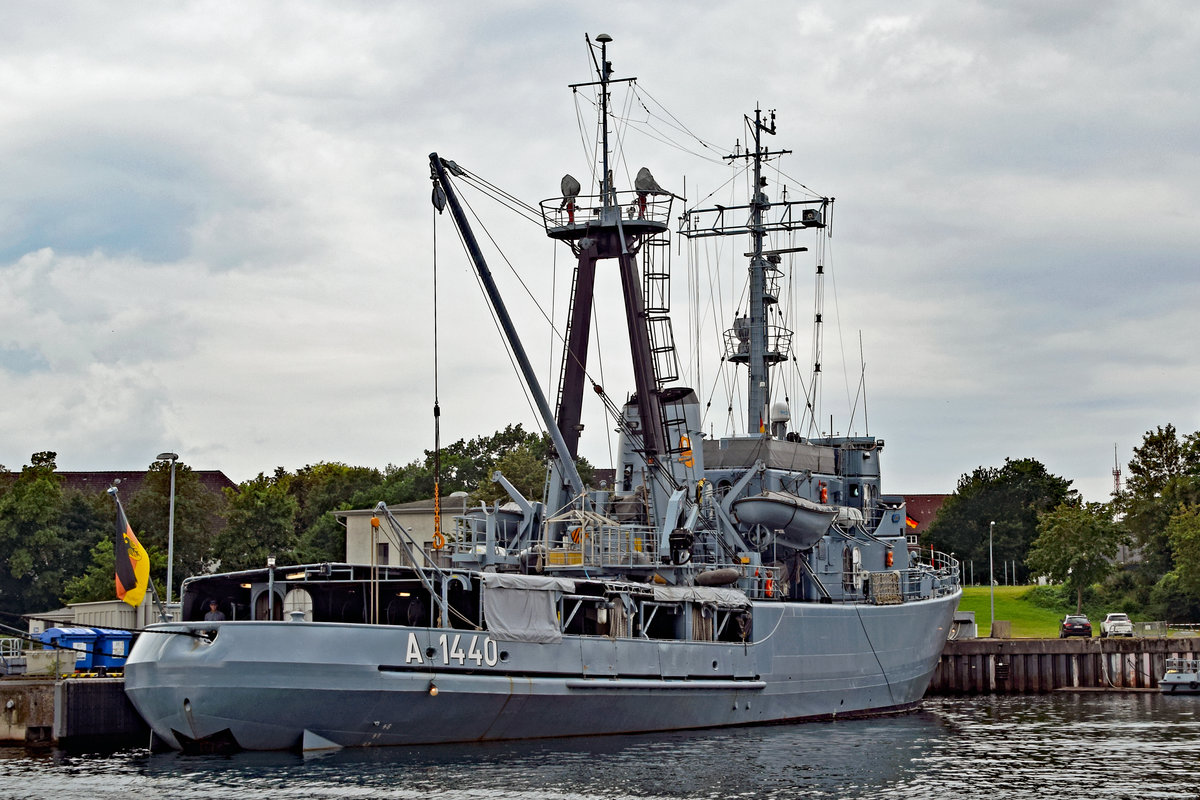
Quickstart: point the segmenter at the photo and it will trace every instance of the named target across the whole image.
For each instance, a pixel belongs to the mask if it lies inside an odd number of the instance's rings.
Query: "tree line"
[[[292,471],[279,467],[217,494],[205,488],[189,464],[175,462],[175,487],[173,597],[178,597],[182,578],[217,569],[228,571],[263,566],[271,554],[281,563],[313,563],[345,560],[345,533],[331,512],[432,498],[436,471],[440,467],[439,491],[443,498],[456,491],[468,492],[471,502],[500,500],[504,491],[489,479],[497,468],[528,497],[541,497],[549,440],[544,434],[527,432],[519,423],[487,436],[461,440],[402,466],[388,465],[384,470],[325,461]],[[114,599],[114,503],[106,493],[66,488],[56,472],[56,452],[36,452],[18,474],[0,480],[0,611],[8,615],[44,612],[63,604]],[[165,594],[170,496],[170,464],[158,460],[148,467],[143,484],[135,493],[119,492],[131,526],[151,558],[151,577],[160,593]],[[591,466],[581,461],[581,473],[590,478]]]
[[[1200,619],[1200,431],[1180,437],[1170,423],[1147,432],[1128,465],[1126,486],[1106,503],[1084,503],[1067,478],[1051,474],[1034,458],[1008,459],[999,467],[980,467],[962,477],[923,537],[923,544],[952,554],[963,563],[988,564],[989,535],[996,563],[1016,564],[1014,580],[1025,583],[1044,575],[1061,585],[1078,608],[1091,599],[1149,618],[1179,621]],[[344,530],[330,512],[426,499],[433,495],[436,463],[440,462],[440,495],[465,490],[472,502],[501,500],[504,492],[489,479],[497,468],[528,497],[541,497],[549,439],[515,424],[493,434],[456,442],[407,464],[379,469],[325,461],[292,471],[279,467],[217,495],[205,489],[189,465],[176,462],[173,597],[184,577],[216,569],[233,570],[262,566],[271,554],[281,563],[311,563],[344,559]],[[64,488],[55,468],[56,452],[36,452],[18,474],[0,482],[0,613],[40,613],[61,604],[113,599],[115,506],[106,494]],[[161,591],[165,588],[170,492],[170,465],[160,461],[152,463],[138,492],[122,497],[131,525],[151,557],[153,579]],[[1136,548],[1137,558],[1122,564],[1117,558],[1123,545]],[[580,471],[588,481],[593,469],[581,460]]]
[[[1067,479],[1051,474],[1037,459],[1007,459],[1002,467],[981,467],[963,476],[922,538],[923,544],[954,554],[963,563],[989,564],[989,536],[995,563],[1015,563],[1017,583],[1047,577],[1063,590],[1062,600],[1081,610],[1085,604],[1097,603],[1146,618],[1179,622],[1200,619],[1200,431],[1180,437],[1172,423],[1147,431],[1128,464],[1126,484],[1106,502],[1084,502]]]

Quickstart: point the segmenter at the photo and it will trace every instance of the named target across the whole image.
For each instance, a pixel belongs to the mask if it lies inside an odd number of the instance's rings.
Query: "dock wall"
[[[1174,657],[1200,658],[1200,637],[1165,638],[1097,639],[972,639],[947,642],[928,691],[929,695],[961,695],[999,693],[1040,693],[1066,689],[1154,689],[1165,670],[1166,659]]]
[[[149,728],[137,713],[125,694],[123,678],[116,678],[8,679],[0,681],[0,708],[3,712],[3,719],[0,723],[0,744],[18,744],[37,745],[50,744],[67,745],[120,742],[127,740],[142,742],[149,740]]]
[[[0,707],[3,711],[3,722],[0,726],[0,744],[42,744],[51,742],[55,709],[54,681],[48,680],[5,680],[0,683]]]
[[[90,678],[86,679],[63,680],[56,683],[54,691],[54,738],[58,743],[79,744],[115,738],[131,738],[148,742],[149,729],[124,692],[124,678]]]

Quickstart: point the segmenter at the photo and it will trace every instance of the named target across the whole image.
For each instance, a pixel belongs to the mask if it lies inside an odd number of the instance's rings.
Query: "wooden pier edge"
[[[1066,690],[1096,690],[1123,691],[1156,689],[1166,667],[1166,659],[1175,657],[1200,658],[1200,637],[1148,637],[1123,639],[1078,638],[1056,639],[1001,639],[987,638],[947,641],[926,695],[964,695],[997,693],[1032,694]]]

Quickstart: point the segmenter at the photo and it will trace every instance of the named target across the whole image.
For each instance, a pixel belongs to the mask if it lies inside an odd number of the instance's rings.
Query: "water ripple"
[[[487,800],[696,800],[824,798],[974,799],[1164,798],[1200,800],[1200,698],[1170,698],[1146,693],[931,699],[919,713],[895,718],[659,735],[611,737],[479,745],[341,751],[314,757],[288,753],[243,753],[232,756],[151,755],[145,749],[87,754],[0,748],[0,798],[72,800],[141,797],[175,797],[193,800],[317,800],[321,798]]]

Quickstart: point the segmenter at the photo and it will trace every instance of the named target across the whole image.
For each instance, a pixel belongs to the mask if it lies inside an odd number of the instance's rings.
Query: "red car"
[[[1065,638],[1071,636],[1077,636],[1092,637],[1092,627],[1090,622],[1086,616],[1078,615],[1068,615],[1064,619],[1060,627],[1059,638]]]

